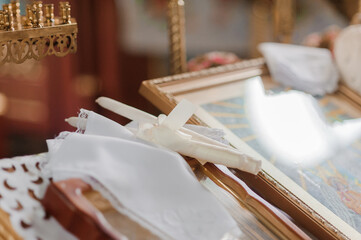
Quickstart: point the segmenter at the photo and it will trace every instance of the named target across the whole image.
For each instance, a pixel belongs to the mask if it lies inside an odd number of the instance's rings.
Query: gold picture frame
[[[235,95],[244,80],[257,76],[262,76],[266,88],[268,83],[273,83],[265,66],[264,59],[260,58],[195,72],[191,72],[145,81],[141,84],[140,93],[163,112],[168,114],[181,99],[185,98],[199,105],[218,100]],[[263,164],[262,170],[257,177],[247,173],[232,169],[233,173],[264,198],[288,214],[300,225],[319,239],[361,239],[361,234],[309,194],[282,172],[266,160]],[[190,120],[190,123],[224,129],[225,137],[234,147],[258,156],[261,156],[241,140],[226,127],[200,107]],[[345,86],[341,84],[337,92],[327,97],[339,104],[345,109],[355,115],[354,117],[361,117],[361,97]],[[223,188],[236,197],[238,193],[224,182]],[[209,175],[212,175],[213,163],[205,166]],[[222,179],[212,177],[213,181],[222,181]]]

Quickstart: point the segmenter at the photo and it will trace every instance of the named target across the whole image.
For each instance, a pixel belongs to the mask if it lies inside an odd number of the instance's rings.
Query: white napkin
[[[261,52],[265,58],[272,77],[276,81],[286,86],[309,93],[313,95],[324,95],[327,93],[333,93],[337,88],[339,77],[337,69],[333,61],[331,53],[328,49],[315,48],[295,45],[274,43],[263,43],[258,46]]]
[[[135,138],[126,128],[112,121],[92,112],[87,112],[88,117],[85,134],[73,133],[66,137],[61,143],[49,140],[48,145],[51,158],[48,166],[51,170],[55,181],[73,177],[82,177],[87,181],[90,177],[97,180],[114,197],[127,209],[138,217],[141,224],[146,225],[140,220],[142,217],[147,222],[176,239],[220,239],[231,231],[239,236],[240,232],[236,223],[211,193],[201,186],[182,157],[178,154],[165,149],[153,146]],[[104,193],[100,190],[104,196],[114,203],[108,194]],[[115,204],[114,206],[119,211],[123,211],[122,207]]]

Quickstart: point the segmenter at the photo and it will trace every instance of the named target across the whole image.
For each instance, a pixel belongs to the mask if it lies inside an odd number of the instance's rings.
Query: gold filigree
[[[64,25],[52,26],[36,29],[27,29],[19,31],[5,32],[0,32],[0,65],[11,62],[19,64],[28,59],[34,59],[39,60],[47,56],[54,55],[60,57],[66,56],[70,53],[75,53],[77,50],[77,23]]]

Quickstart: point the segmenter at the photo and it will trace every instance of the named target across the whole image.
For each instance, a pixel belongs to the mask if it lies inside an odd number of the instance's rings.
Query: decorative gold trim
[[[313,209],[309,207],[309,206],[288,190],[281,184],[271,176],[263,170],[261,170],[261,172],[257,175],[260,177],[277,189],[283,196],[287,196],[287,198],[291,200],[295,205],[299,206],[300,209],[308,215],[315,219],[318,223],[320,223],[335,236],[339,239],[351,239],[341,232],[333,225],[324,218]]]
[[[184,73],[171,76],[163,77],[147,81],[148,82],[153,84],[170,83],[177,80],[186,79],[192,78],[207,77],[212,75],[225,73],[231,71],[241,70],[246,69],[259,68],[264,66],[265,62],[264,58],[255,58],[257,59],[246,60],[248,61],[243,61],[233,64],[225,65],[203,70],[191,72],[186,72]]]
[[[18,63],[22,63],[28,59],[33,59],[40,60],[46,56],[53,55],[60,57],[65,56],[70,53],[75,53],[77,50],[77,34],[78,30],[76,23],[61,25],[32,29],[27,29],[12,31],[0,31],[0,65],[11,62]]]
[[[178,74],[183,73],[187,71],[186,60],[185,32],[185,28],[184,5],[184,0],[168,0],[167,11],[168,32],[169,36],[169,41],[171,73],[174,74]]]

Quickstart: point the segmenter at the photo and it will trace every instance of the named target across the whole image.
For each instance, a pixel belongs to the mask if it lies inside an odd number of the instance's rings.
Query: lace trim
[[[82,129],[81,123],[84,122],[80,120],[87,120],[89,116],[89,111],[84,109],[80,109],[80,111],[78,115],[79,121],[77,123],[77,130],[75,132],[77,133],[84,134],[85,130],[84,126]]]
[[[16,232],[25,239],[75,239],[66,232],[55,220],[47,215],[39,200],[42,199],[49,183],[49,178],[43,174],[42,165],[48,161],[48,155],[44,153],[43,154],[5,159],[1,159],[0,164],[0,208],[9,214],[10,221]]]
[[[55,137],[56,140],[63,140],[69,136],[71,132],[65,131],[64,132],[60,132],[58,136]]]

